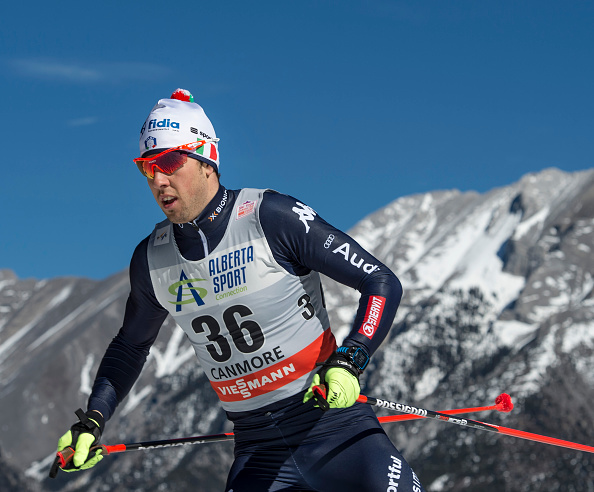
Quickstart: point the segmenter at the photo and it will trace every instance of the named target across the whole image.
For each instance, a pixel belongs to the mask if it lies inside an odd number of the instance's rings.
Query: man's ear
[[[208,177],[214,173],[215,173],[214,167],[208,164],[204,163],[203,162],[203,166],[206,176]]]

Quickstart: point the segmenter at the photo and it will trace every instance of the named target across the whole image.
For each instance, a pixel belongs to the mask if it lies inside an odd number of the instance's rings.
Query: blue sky
[[[20,278],[74,275],[102,279],[127,267],[133,249],[163,217],[131,159],[137,156],[139,129],[155,102],[179,87],[190,90],[210,118],[220,139],[222,183],[229,188],[267,187],[296,196],[337,227],[347,230],[363,217],[402,196],[440,189],[485,191],[517,181],[522,175],[553,166],[569,171],[593,168],[594,3],[578,1],[357,1],[343,0],[172,2],[76,2],[69,0],[59,2],[25,1],[5,4],[0,21],[0,74],[3,196],[1,211],[0,268],[11,268]]]

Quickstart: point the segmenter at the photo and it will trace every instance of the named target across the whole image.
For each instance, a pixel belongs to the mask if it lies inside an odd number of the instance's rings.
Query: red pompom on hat
[[[194,102],[194,99],[192,95],[189,91],[184,89],[178,88],[172,93],[170,98],[172,99],[176,99],[181,101],[190,102]]]

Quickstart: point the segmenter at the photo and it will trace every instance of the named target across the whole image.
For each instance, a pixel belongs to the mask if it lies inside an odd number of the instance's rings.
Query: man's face
[[[211,200],[218,188],[218,179],[215,186],[215,174],[210,166],[203,167],[200,162],[189,157],[186,163],[179,169],[169,176],[156,170],[154,179],[146,178],[149,186],[159,206],[172,223],[183,223],[191,221],[197,217]]]

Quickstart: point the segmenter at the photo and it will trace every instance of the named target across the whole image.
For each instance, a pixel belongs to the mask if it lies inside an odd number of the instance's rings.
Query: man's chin
[[[169,221],[175,224],[178,224],[186,222],[174,211],[172,210],[165,210],[161,209]]]

